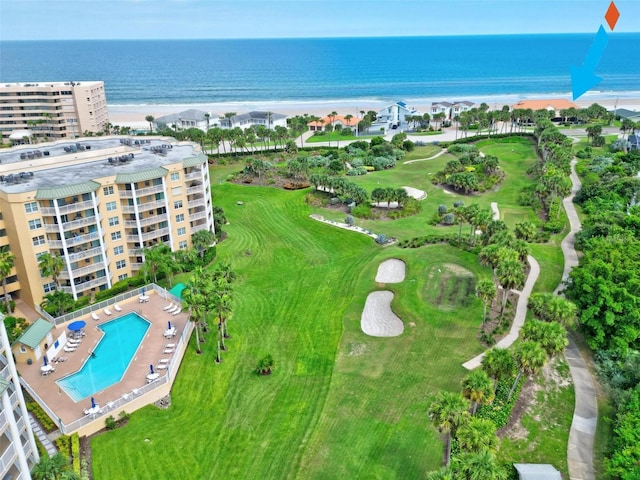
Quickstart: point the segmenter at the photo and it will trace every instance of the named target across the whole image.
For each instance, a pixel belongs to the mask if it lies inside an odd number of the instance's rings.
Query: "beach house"
[[[153,123],[154,131],[165,127],[169,127],[178,130],[185,130],[191,128],[197,128],[205,132],[210,128],[219,124],[219,119],[218,115],[213,115],[209,112],[205,112],[197,109],[189,109],[184,111],[163,116],[155,119]]]
[[[454,104],[450,102],[444,101],[440,102],[432,102],[430,110],[430,114],[433,119],[434,114],[435,115],[443,113],[445,114],[445,118],[451,118],[451,114],[452,108]]]
[[[270,129],[272,129],[277,126],[287,127],[286,119],[287,115],[266,111],[251,111],[246,113],[238,114],[228,117],[220,118],[220,127],[226,129],[232,129],[238,127],[242,129],[246,129],[254,126],[258,126],[262,125]]]
[[[513,109],[529,110],[529,109],[534,111],[545,110],[551,112],[551,119],[559,119],[561,116],[561,111],[572,108],[579,109],[578,105],[565,99],[542,99],[540,100],[523,100],[513,105]]]
[[[475,103],[467,100],[462,101],[454,101],[451,107],[451,118],[458,116],[462,113],[470,110],[475,107]]]
[[[373,121],[369,130],[373,132],[384,131],[385,133],[390,129],[401,131],[406,130],[409,125],[410,118],[414,116],[419,116],[423,115],[419,111],[412,107],[408,107],[404,102],[399,101],[382,109],[377,113],[375,121]]]
[[[323,117],[318,120],[309,122],[307,125],[310,131],[322,131],[326,125],[333,124],[334,127],[338,125],[342,127],[347,127],[352,128],[356,125],[359,120],[358,118],[351,116],[348,119],[346,116],[336,115],[331,117],[327,116]]]
[[[609,112],[617,116],[621,119],[628,119],[634,122],[640,122],[640,112],[627,109],[623,108],[618,108]]]

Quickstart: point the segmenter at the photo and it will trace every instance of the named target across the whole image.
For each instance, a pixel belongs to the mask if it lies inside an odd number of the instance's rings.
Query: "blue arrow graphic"
[[[602,25],[601,25],[581,67],[571,66],[571,72],[573,99],[574,101],[586,92],[598,84],[602,79],[594,73],[597,66],[605,50],[608,40],[608,36]]]

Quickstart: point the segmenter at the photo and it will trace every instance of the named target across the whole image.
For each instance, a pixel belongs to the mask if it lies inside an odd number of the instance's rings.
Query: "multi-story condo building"
[[[39,461],[39,456],[31,427],[25,402],[19,382],[19,378],[12,356],[8,338],[4,323],[4,318],[0,313],[0,478],[4,479],[27,480],[31,478],[30,471],[34,464]]]
[[[62,82],[18,83],[0,84],[0,131],[2,135],[2,142],[7,143],[11,140],[22,142],[24,136],[28,136],[26,142],[38,142],[66,138],[78,138],[86,132],[102,132],[108,122],[108,115],[104,84],[100,81],[82,81],[80,82]]]
[[[200,230],[214,231],[207,157],[196,144],[165,139],[142,140],[119,137],[94,137],[44,144],[15,147],[0,152],[0,234],[0,245],[8,245],[15,257],[15,274],[9,275],[7,291],[32,304],[40,304],[44,296],[55,288],[52,278],[42,278],[38,265],[40,256],[48,252],[63,258],[65,266],[58,279],[61,288],[75,298],[111,287],[113,283],[135,274],[143,266],[145,249],[164,242],[173,251],[190,247],[192,234]]]

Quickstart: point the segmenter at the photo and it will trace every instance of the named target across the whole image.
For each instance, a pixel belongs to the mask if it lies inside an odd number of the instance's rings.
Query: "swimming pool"
[[[79,401],[92,395],[120,381],[124,375],[140,344],[150,326],[151,323],[132,311],[131,313],[102,324],[97,327],[104,331],[104,335],[94,350],[94,355],[89,357],[80,370],[57,381],[58,385],[75,401]]]

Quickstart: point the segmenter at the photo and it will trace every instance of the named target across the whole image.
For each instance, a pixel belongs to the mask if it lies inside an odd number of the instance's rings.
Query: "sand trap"
[[[419,200],[423,200],[428,197],[426,192],[412,187],[404,186],[400,188],[402,188],[406,191],[409,197]],[[376,207],[383,208],[398,208],[398,202],[375,202],[371,204]]]
[[[366,300],[365,306],[361,318],[361,328],[364,333],[370,336],[379,337],[393,337],[401,335],[404,329],[404,325],[401,319],[396,316],[391,309],[391,302],[394,296],[393,292],[387,291],[377,291],[369,294]]]
[[[380,264],[374,281],[381,283],[401,283],[405,278],[405,262],[398,259],[388,259]]]

